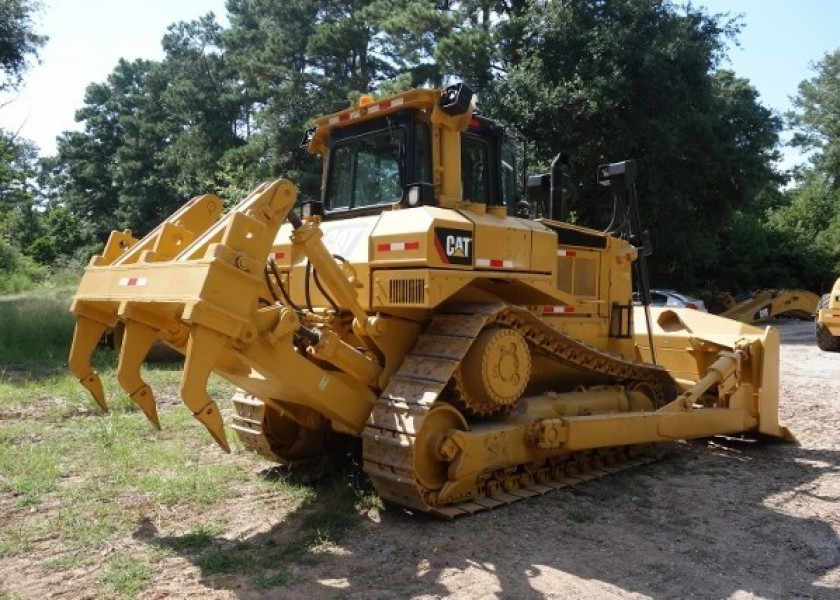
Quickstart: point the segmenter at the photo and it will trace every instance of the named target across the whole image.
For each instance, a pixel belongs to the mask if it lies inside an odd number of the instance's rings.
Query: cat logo
[[[444,228],[435,228],[435,246],[442,262],[446,264],[472,265],[473,241],[472,232],[467,230]]]

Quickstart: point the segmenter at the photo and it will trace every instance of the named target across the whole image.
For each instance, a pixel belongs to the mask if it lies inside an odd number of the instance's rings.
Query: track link
[[[645,382],[656,395],[656,404],[661,405],[676,395],[677,387],[670,375],[662,368],[633,361],[594,349],[557,331],[528,310],[499,303],[477,303],[459,305],[437,314],[432,320],[376,402],[362,436],[364,469],[383,498],[405,506],[449,518],[490,509],[602,476],[649,461],[639,456],[648,446],[632,447],[567,456],[535,464],[524,464],[501,473],[485,473],[476,482],[475,499],[450,505],[438,505],[435,492],[423,485],[414,469],[417,436],[434,403],[438,401],[473,342],[483,328],[493,323],[516,329],[523,334],[531,347],[562,364],[606,375],[620,382]]]
[[[273,450],[269,439],[264,429],[266,407],[264,402],[239,389],[231,399],[232,411],[230,425],[243,445],[248,451],[256,453],[273,462],[285,463],[287,461]]]

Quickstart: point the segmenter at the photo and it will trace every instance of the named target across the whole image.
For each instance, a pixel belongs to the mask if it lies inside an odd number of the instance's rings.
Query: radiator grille
[[[425,281],[421,278],[412,278],[408,279],[393,279],[389,280],[389,302],[392,304],[425,304]]]

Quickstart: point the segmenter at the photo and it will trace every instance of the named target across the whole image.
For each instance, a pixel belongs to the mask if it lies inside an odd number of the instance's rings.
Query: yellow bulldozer
[[[817,308],[817,313],[815,321],[815,333],[818,346],[821,350],[835,352],[840,352],[840,278],[834,284],[833,288],[830,294],[824,294],[820,299]]]
[[[463,83],[439,90],[418,89],[377,100],[367,96],[346,110],[318,119],[303,145],[323,158],[321,199],[300,201],[295,184],[283,179],[263,184],[224,215],[219,197],[197,196],[141,240],[117,230],[87,268],[70,308],[78,316],[69,366],[103,410],[107,410],[102,384],[89,359],[104,330],[121,322],[124,330],[117,372],[119,384],[156,427],[160,426],[153,393],[141,376],[141,366],[151,345],[160,340],[185,355],[180,398],[226,452],[230,449],[221,408],[206,392],[211,371],[236,385],[228,425],[247,449],[291,466],[330,453],[337,437],[360,440],[363,467],[382,499],[447,518],[496,507],[638,463],[652,443],[717,435],[752,435],[793,442],[793,435],[778,423],[779,338],[777,332],[690,310],[633,306],[634,273],[643,298],[649,299],[644,263],[649,247],[639,225],[633,160],[599,166],[598,181],[610,189],[623,224],[605,232],[566,223],[560,154],[547,174],[527,178],[532,204],[519,196],[515,142],[498,123],[476,113],[476,95]]]
[[[762,289],[734,298],[728,294],[718,294],[715,298],[723,309],[718,313],[720,316],[750,324],[777,317],[785,317],[809,320],[813,320],[820,298],[812,292],[800,289]]]

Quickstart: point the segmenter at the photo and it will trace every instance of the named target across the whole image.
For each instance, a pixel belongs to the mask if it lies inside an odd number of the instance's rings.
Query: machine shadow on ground
[[[837,490],[823,490],[819,481],[840,471],[840,452],[780,444],[761,444],[719,439],[671,444],[659,461],[494,511],[446,522],[387,505],[378,522],[364,518],[336,542],[341,552],[315,555],[299,546],[318,507],[335,500],[335,486],[316,486],[311,500],[266,532],[233,541],[217,535],[199,549],[184,536],[161,537],[150,523],[142,523],[134,535],[141,542],[173,550],[199,568],[203,585],[243,598],[282,597],[310,598],[475,597],[533,598],[577,596],[579,592],[591,595],[593,582],[605,595],[665,597],[728,597],[743,591],[762,597],[830,597],[838,593],[836,567],[840,562],[840,543],[829,522],[821,518],[818,510],[805,520],[785,514],[784,505],[806,497],[826,507],[822,515],[829,515],[838,501]],[[452,572],[469,572],[470,588],[451,589],[447,584]],[[359,518],[350,501],[343,509],[349,523]],[[218,553],[216,562],[208,559],[208,547]],[[238,565],[251,576],[234,576]],[[768,537],[775,552],[767,555]]]

